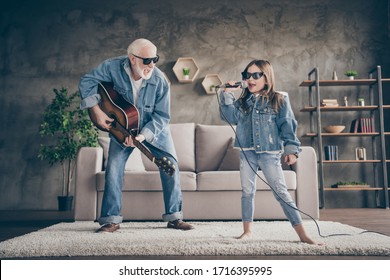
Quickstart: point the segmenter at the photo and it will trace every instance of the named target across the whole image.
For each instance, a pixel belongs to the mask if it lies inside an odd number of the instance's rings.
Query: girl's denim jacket
[[[138,94],[137,104],[134,104],[133,92],[131,82],[126,70],[130,71],[130,63],[127,55],[118,57],[107,59],[89,73],[82,77],[79,84],[79,89],[82,99],[80,109],[91,108],[100,102],[101,98],[97,90],[98,86],[98,82],[109,82],[113,83],[114,90],[121,94],[125,100],[137,107],[139,115],[139,132],[144,135],[147,142],[160,149],[169,153],[176,158],[176,154],[169,128],[170,116],[170,90],[169,85],[162,72],[155,66],[151,78],[143,81]]]
[[[231,92],[220,92],[221,108],[220,114],[222,119],[232,124],[237,125],[236,130],[236,138],[234,146],[239,149],[240,145],[244,149],[254,149],[257,153],[264,152],[270,152],[281,151],[285,154],[298,154],[300,151],[300,142],[296,135],[297,124],[289,100],[288,93],[280,92],[283,96],[283,102],[277,114],[267,99],[262,97],[256,99],[253,95],[247,99],[247,110],[244,112],[239,103]]]

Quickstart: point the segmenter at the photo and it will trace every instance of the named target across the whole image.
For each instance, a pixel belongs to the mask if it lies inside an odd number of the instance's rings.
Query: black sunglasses
[[[255,72],[253,73],[247,72],[246,71],[241,73],[242,74],[242,78],[243,80],[247,80],[251,78],[249,77],[253,77],[253,79],[257,80],[261,78],[264,74],[263,72]]]
[[[146,58],[140,57],[134,54],[131,54],[137,58],[141,59],[143,60],[143,64],[145,65],[149,65],[153,60],[153,63],[157,63],[159,59],[159,57],[157,54],[156,57],[152,58]]]

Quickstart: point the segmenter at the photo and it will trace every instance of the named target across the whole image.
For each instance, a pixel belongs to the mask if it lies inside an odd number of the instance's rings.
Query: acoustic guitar
[[[169,175],[172,176],[175,171],[175,165],[165,157],[161,158],[156,158],[143,143],[136,140],[135,137],[138,133],[139,127],[139,114],[137,108],[132,104],[128,102],[118,93],[113,88],[113,84],[111,83],[102,82],[98,84],[98,92],[101,97],[101,101],[99,105],[103,112],[108,116],[114,120],[111,124],[110,130],[108,131],[97,124],[96,120],[90,109],[88,110],[91,120],[97,128],[103,131],[106,131],[113,135],[120,143],[124,142],[126,137],[131,137],[136,148],[137,148],[150,160],[154,163],[162,170]]]

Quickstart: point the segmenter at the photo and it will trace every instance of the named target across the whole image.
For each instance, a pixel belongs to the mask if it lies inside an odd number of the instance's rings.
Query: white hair
[[[157,47],[150,41],[146,39],[142,38],[134,40],[128,47],[127,50],[127,54],[138,54],[141,49],[145,47],[151,47],[157,50]]]

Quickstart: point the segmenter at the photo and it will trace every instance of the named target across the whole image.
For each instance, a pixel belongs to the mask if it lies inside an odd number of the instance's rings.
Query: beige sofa
[[[234,133],[230,126],[205,125],[190,123],[171,124],[170,127],[178,157],[183,198],[183,211],[185,220],[241,220],[241,195],[238,150],[232,148]],[[160,220],[164,208],[159,173],[157,167],[138,151],[132,154],[126,166],[123,188],[123,206],[122,213],[124,220]],[[104,186],[104,156],[107,152],[109,138],[100,138],[100,142],[103,148],[81,148],[77,160],[75,199],[75,220],[95,220],[99,218]],[[312,147],[302,147],[302,152],[296,164],[292,167],[284,166],[284,172],[289,191],[296,202],[298,208],[315,219],[319,219],[317,170],[317,163],[315,151]],[[286,219],[284,213],[267,185],[258,178],[257,183],[256,201],[254,219]],[[258,174],[264,178],[262,172],[258,170]],[[302,214],[304,219],[309,217]]]

